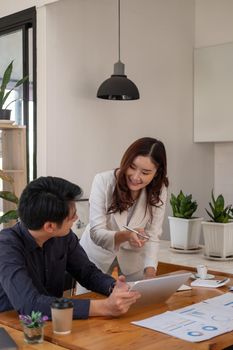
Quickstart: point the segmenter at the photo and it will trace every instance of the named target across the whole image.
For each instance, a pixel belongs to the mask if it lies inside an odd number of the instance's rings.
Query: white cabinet
[[[195,49],[194,58],[194,142],[220,142],[233,141],[233,43],[224,44],[199,48]]]

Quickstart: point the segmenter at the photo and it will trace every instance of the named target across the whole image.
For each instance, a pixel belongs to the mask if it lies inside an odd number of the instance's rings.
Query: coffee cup
[[[208,269],[206,265],[197,265],[197,273],[198,277],[202,279],[206,279],[207,275],[207,273]]]
[[[68,334],[70,333],[72,328],[73,312],[73,303],[70,299],[64,298],[59,298],[54,300],[51,306],[51,312],[52,320],[53,332],[57,334]]]

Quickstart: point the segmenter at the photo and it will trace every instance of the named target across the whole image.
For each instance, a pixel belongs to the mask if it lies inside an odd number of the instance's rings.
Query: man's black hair
[[[28,229],[34,230],[38,230],[43,227],[44,223],[50,221],[60,225],[69,214],[70,206],[70,201],[76,201],[82,196],[82,190],[79,186],[61,178],[48,176],[49,177],[41,177],[29,183],[23,191],[20,198],[18,209],[19,218]]]

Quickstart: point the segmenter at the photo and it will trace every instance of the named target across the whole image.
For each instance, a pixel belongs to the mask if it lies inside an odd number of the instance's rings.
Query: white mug
[[[202,279],[206,279],[207,275],[207,273],[208,269],[206,265],[197,265],[197,271],[198,277]]]

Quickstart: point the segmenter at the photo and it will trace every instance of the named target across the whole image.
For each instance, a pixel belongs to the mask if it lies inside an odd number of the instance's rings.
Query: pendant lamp
[[[105,80],[100,86],[97,92],[97,97],[102,99],[113,100],[134,100],[139,99],[139,92],[137,86],[129,79],[127,77],[124,72],[124,65],[120,59],[120,0],[118,0],[118,61],[114,65],[114,72],[109,79]]]

